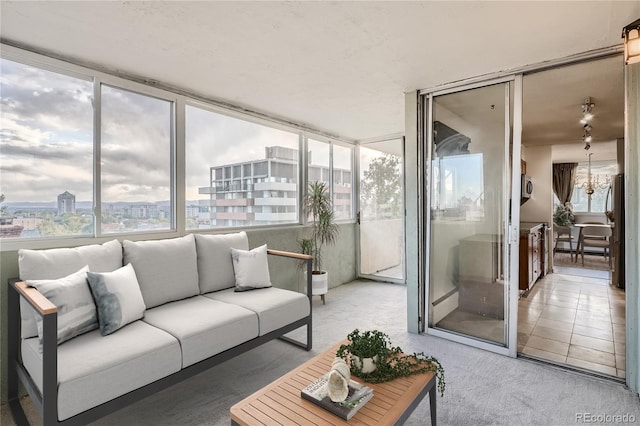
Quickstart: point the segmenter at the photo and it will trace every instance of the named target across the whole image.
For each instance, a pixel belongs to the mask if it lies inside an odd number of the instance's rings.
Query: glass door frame
[[[360,151],[361,147],[368,148],[367,145],[390,141],[399,140],[402,146],[402,166],[401,170],[402,176],[402,191],[401,189],[403,209],[401,231],[402,229],[402,240],[401,249],[406,251],[406,237],[405,233],[406,229],[406,168],[405,159],[406,155],[405,145],[406,141],[404,135],[394,135],[385,137],[373,139],[359,142],[355,148],[356,167],[354,173],[354,184],[357,188],[356,204],[356,260],[357,276],[375,281],[386,282],[396,284],[406,284],[407,275],[406,264],[406,253],[402,262],[403,278],[398,279],[371,274],[366,274],[362,273],[361,260],[361,214],[362,210],[360,181],[361,161]]]
[[[522,111],[522,74],[516,74],[438,90],[420,91],[420,98],[422,122],[420,126],[423,162],[422,170],[422,190],[423,197],[421,221],[424,231],[422,254],[424,285],[420,292],[420,317],[423,319],[420,332],[515,358],[517,354],[517,315],[519,292],[519,244],[520,198]],[[505,190],[503,196],[505,221],[503,228],[506,244],[503,245],[503,269],[507,290],[504,295],[505,317],[505,346],[495,344],[439,329],[432,328],[429,323],[430,266],[431,256],[431,222],[430,218],[431,202],[430,180],[432,175],[433,119],[433,99],[438,96],[511,82],[513,92],[513,110],[511,115],[510,93],[505,94],[505,158],[503,166],[506,170],[511,170],[510,183],[511,191]]]

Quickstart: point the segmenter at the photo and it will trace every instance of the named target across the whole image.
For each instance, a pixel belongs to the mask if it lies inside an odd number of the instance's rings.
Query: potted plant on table
[[[332,204],[326,183],[317,181],[309,184],[307,193],[303,199],[303,210],[306,215],[311,217],[312,222],[311,227],[311,237],[300,240],[299,243],[302,253],[313,256],[312,279],[312,295],[321,295],[324,304],[324,295],[328,290],[328,272],[321,269],[322,263],[322,249],[325,244],[334,244],[340,229],[335,222],[335,217]]]
[[[566,205],[561,205],[556,205],[553,215],[553,220],[556,225],[563,226],[567,227],[572,225],[575,221],[574,215],[570,207]]]
[[[432,356],[427,356],[423,353],[406,354],[400,347],[393,347],[388,335],[378,330],[362,331],[355,329],[347,337],[348,342],[339,346],[336,356],[345,360],[349,366],[352,374],[370,383],[378,383],[390,381],[402,377],[425,373],[430,371],[435,373],[440,394],[444,394],[445,386],[444,369],[438,360]],[[365,358],[373,358],[374,369],[370,369],[366,367]]]

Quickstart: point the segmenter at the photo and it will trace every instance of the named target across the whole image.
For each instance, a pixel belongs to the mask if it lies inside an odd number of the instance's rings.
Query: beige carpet
[[[571,261],[569,252],[556,252],[554,256],[554,265],[565,267],[583,267],[588,269],[609,270],[609,260],[600,254],[584,254],[584,267],[582,264],[582,259],[580,255],[578,255],[578,261],[576,262]]]

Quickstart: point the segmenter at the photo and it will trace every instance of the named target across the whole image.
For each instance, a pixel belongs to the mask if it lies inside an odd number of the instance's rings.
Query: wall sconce
[[[623,28],[622,37],[624,39],[625,51],[624,50],[626,64],[632,64],[640,62],[640,19],[639,19],[628,25]]]

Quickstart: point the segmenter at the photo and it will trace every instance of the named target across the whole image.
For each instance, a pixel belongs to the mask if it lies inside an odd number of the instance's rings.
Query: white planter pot
[[[327,293],[328,289],[328,273],[322,270],[320,274],[312,273],[312,295],[323,295]]]
[[[360,367],[363,373],[370,373],[376,370],[375,360],[376,361],[378,357],[377,355],[372,358],[362,358],[362,362],[361,362],[359,357],[355,356],[354,357],[354,361],[356,365]]]

